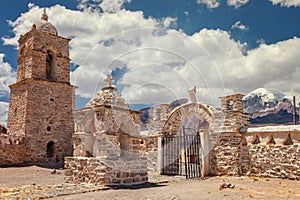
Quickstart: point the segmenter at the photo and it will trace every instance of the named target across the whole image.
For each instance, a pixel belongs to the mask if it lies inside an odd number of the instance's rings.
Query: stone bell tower
[[[35,23],[30,31],[20,37],[19,41],[18,64],[17,78],[15,84],[10,85],[11,90],[8,117],[8,135],[25,136],[26,152],[24,162],[31,163],[57,162],[63,160],[64,157],[72,155],[72,135],[74,131],[73,108],[75,87],[70,84],[70,78],[69,39],[58,36],[56,28],[48,21],[48,17],[45,10],[40,21]]]

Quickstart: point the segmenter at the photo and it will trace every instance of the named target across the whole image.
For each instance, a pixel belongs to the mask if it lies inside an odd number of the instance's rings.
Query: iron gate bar
[[[182,128],[178,135],[169,135],[165,134],[162,139],[162,163],[163,165],[162,174],[169,175],[183,175],[187,178],[196,178],[201,176],[201,163],[202,163],[201,159],[202,147],[199,132],[198,133],[191,129],[182,127]],[[186,130],[193,131],[193,134],[187,134]]]

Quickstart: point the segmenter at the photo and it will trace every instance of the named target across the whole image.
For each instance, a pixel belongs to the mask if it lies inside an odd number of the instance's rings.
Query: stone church
[[[154,106],[153,117],[148,120],[147,127],[150,134],[141,136],[140,117],[141,112],[130,110],[125,100],[117,93],[117,89],[112,84],[112,76],[107,78],[108,85],[101,90],[84,108],[74,111],[76,87],[70,84],[70,74],[69,39],[59,36],[56,28],[49,21],[45,10],[40,21],[34,24],[29,32],[19,38],[18,70],[16,82],[10,86],[11,91],[8,118],[8,133],[0,133],[0,166],[11,165],[44,163],[61,163],[65,160],[65,181],[76,183],[82,182],[106,184],[139,184],[148,181],[148,170],[169,175],[184,175],[188,178],[195,178],[210,175],[232,175],[236,176],[245,175],[284,178],[300,180],[300,125],[286,126],[268,126],[256,128],[249,128],[249,116],[243,112],[242,94],[238,94],[221,97],[221,111],[197,101],[195,97],[195,89],[191,90],[191,102],[172,108],[168,104]],[[183,121],[192,116],[196,116],[201,125],[193,132],[184,132],[190,127],[182,127]]]
[[[0,136],[0,164],[40,163],[55,162],[53,163],[62,161],[64,157],[72,155],[73,150],[72,145],[72,136],[74,129],[73,111],[75,103],[75,86],[70,84],[70,74],[69,39],[59,36],[56,27],[49,22],[45,10],[40,20],[32,25],[32,29],[24,35],[19,37],[18,68],[16,82],[9,86],[11,91],[8,115],[8,134]]]

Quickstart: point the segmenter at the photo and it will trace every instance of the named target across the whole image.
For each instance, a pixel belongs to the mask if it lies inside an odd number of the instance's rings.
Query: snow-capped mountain
[[[287,96],[283,93],[277,90],[272,90],[263,88],[259,88],[246,95],[243,99],[243,104],[244,112],[251,114],[250,120],[252,124],[278,124],[291,123],[293,120],[293,111],[292,98]],[[298,116],[296,116],[297,120],[298,122]]]
[[[276,107],[280,104],[284,102],[291,102],[291,99],[281,92],[277,90],[274,90],[262,88],[259,88],[251,92],[243,98],[243,104],[244,112],[253,114],[259,112],[265,112],[269,111],[276,110]]]

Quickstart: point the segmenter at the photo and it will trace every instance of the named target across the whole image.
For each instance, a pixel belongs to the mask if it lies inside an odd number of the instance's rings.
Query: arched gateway
[[[184,175],[188,178],[202,177],[208,174],[209,163],[208,155],[209,151],[208,142],[208,135],[216,118],[217,110],[210,106],[198,102],[196,103],[188,103],[175,108],[169,115],[162,130],[163,134],[162,143],[162,157],[161,161],[162,167],[162,174],[171,175]]]

